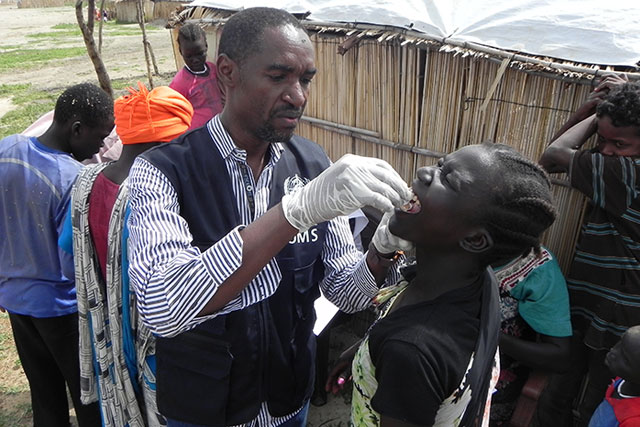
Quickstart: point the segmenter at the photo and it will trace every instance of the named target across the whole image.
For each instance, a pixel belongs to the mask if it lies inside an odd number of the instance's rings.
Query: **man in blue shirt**
[[[0,309],[8,312],[18,353],[30,386],[33,412],[34,426],[69,426],[69,411],[66,394],[66,384],[70,391],[80,427],[101,425],[97,405],[83,406],[80,402],[76,292],[72,275],[73,263],[71,256],[59,251],[57,241],[70,189],[81,166],[80,161],[90,158],[99,150],[105,137],[109,135],[114,125],[112,99],[103,91],[93,84],[80,84],[69,88],[57,99],[52,125],[38,138],[12,134],[0,141],[0,208],[3,214],[0,218],[0,235],[4,237],[0,243]]]

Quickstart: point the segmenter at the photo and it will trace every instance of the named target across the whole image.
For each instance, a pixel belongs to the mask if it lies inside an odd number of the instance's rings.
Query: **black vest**
[[[299,408],[311,395],[314,377],[315,337],[312,331],[315,320],[314,301],[319,295],[318,283],[325,273],[320,256],[328,225],[324,223],[296,236],[276,257],[283,278],[273,296],[242,310],[219,316],[173,338],[158,338],[156,350],[157,362],[157,399],[160,412],[167,417],[191,423],[215,426],[233,425],[248,422],[257,416],[261,403],[266,401],[273,416],[287,415]],[[204,251],[238,225],[240,221],[235,198],[225,164],[207,129],[203,127],[189,132],[170,144],[162,144],[141,155],[165,174],[179,195],[180,215],[187,221],[193,237],[192,245]],[[312,179],[330,164],[322,148],[308,140],[294,135],[274,168],[270,190],[270,207],[278,203],[283,196],[285,178],[295,176]]]

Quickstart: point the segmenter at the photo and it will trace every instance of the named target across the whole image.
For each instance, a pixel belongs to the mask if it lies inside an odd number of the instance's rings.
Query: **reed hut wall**
[[[157,0],[153,2],[153,15],[152,13],[153,20],[168,20],[171,16],[173,14],[183,8],[184,1],[161,0]]]
[[[110,20],[117,20],[117,15],[116,6],[117,2],[114,0],[104,0],[103,10],[107,12],[109,21]],[[99,9],[100,3],[98,2],[95,6],[96,10]],[[96,22],[96,26],[98,25]]]
[[[310,98],[297,133],[319,143],[334,161],[346,153],[377,157],[388,161],[408,183],[412,181],[419,167],[435,164],[440,156],[467,145],[490,141],[506,144],[519,150],[532,160],[537,161],[553,135],[589,95],[597,71],[575,72],[574,67],[558,67],[550,61],[519,62],[513,54],[495,56],[465,48],[447,46],[427,40],[408,37],[388,29],[338,31],[313,23],[307,26],[315,46],[317,74],[313,81]],[[555,253],[563,271],[567,273],[579,233],[586,200],[579,192],[569,188],[565,175],[552,176],[554,198],[558,214],[555,224],[543,235],[543,243]],[[209,15],[210,26],[206,27],[210,52],[217,44],[221,26],[220,15]],[[208,17],[200,7],[190,17],[200,19]]]
[[[125,23],[137,23],[137,0],[123,0],[115,3],[115,18],[118,22]],[[149,22],[153,15],[153,3],[149,0],[143,0],[143,6],[145,17],[145,22]]]

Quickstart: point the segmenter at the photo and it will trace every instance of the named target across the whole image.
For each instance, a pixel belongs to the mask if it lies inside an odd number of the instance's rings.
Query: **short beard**
[[[301,116],[304,110],[304,106],[300,109],[290,108],[284,107],[272,112],[268,120],[261,125],[255,132],[256,137],[266,142],[272,143],[281,142],[288,142],[293,135],[296,128],[287,129],[278,131],[274,128],[271,122],[277,115],[279,113],[285,111],[295,111],[297,116]]]
[[[255,134],[259,139],[269,143],[284,142],[288,142],[293,135],[295,128],[290,130],[282,131],[276,131],[270,123],[267,122],[257,129],[256,128]]]

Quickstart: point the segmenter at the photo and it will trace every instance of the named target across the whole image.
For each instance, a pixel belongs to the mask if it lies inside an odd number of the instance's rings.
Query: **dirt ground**
[[[26,37],[30,34],[49,32],[55,24],[76,24],[75,11],[72,6],[41,9],[18,9],[15,4],[7,4],[0,0],[0,47],[17,46],[26,46],[43,49],[50,47],[79,47],[84,45],[81,39],[61,45],[59,41],[54,44],[45,40]],[[14,349],[7,314],[0,314],[0,426],[22,427],[31,425],[30,401],[27,382]],[[20,70],[0,73],[0,84],[31,83],[34,87],[45,90],[59,91],[70,85],[88,81],[97,82],[94,69],[87,56],[54,61],[43,64],[25,64]],[[146,82],[146,68],[140,35],[107,38],[103,40],[103,60],[111,79],[130,78],[133,86],[138,79]],[[308,426],[313,427],[335,427],[348,425],[350,394],[346,392],[341,395],[328,397],[327,405],[310,407]],[[176,72],[176,68],[169,30],[147,32],[161,73],[153,79],[155,84],[167,84]],[[331,330],[330,361],[357,338],[347,323]],[[0,117],[12,109],[11,97],[0,97]]]
[[[18,9],[15,4],[2,4],[0,0],[0,46],[25,46],[36,49],[45,49],[49,47],[83,47],[84,43],[80,37],[76,40],[62,43],[58,40],[52,42],[44,38],[33,38],[27,36],[51,31],[53,26],[60,24],[77,24],[74,7],[69,6],[63,7],[32,9]],[[0,83],[7,84],[31,83],[35,87],[46,90],[58,90],[74,84],[85,82],[97,82],[95,71],[89,57],[85,56],[69,58],[38,64],[24,64],[23,69],[0,73]],[[146,66],[142,49],[142,35],[103,37],[102,55],[103,61],[111,79],[131,77],[133,86],[138,78],[146,83]],[[148,31],[147,35],[155,55],[160,75],[154,79],[154,84],[167,84],[175,73],[176,69],[169,29],[160,31]],[[6,98],[0,98],[0,117],[12,107]],[[138,28],[138,24],[131,24],[127,27]]]

